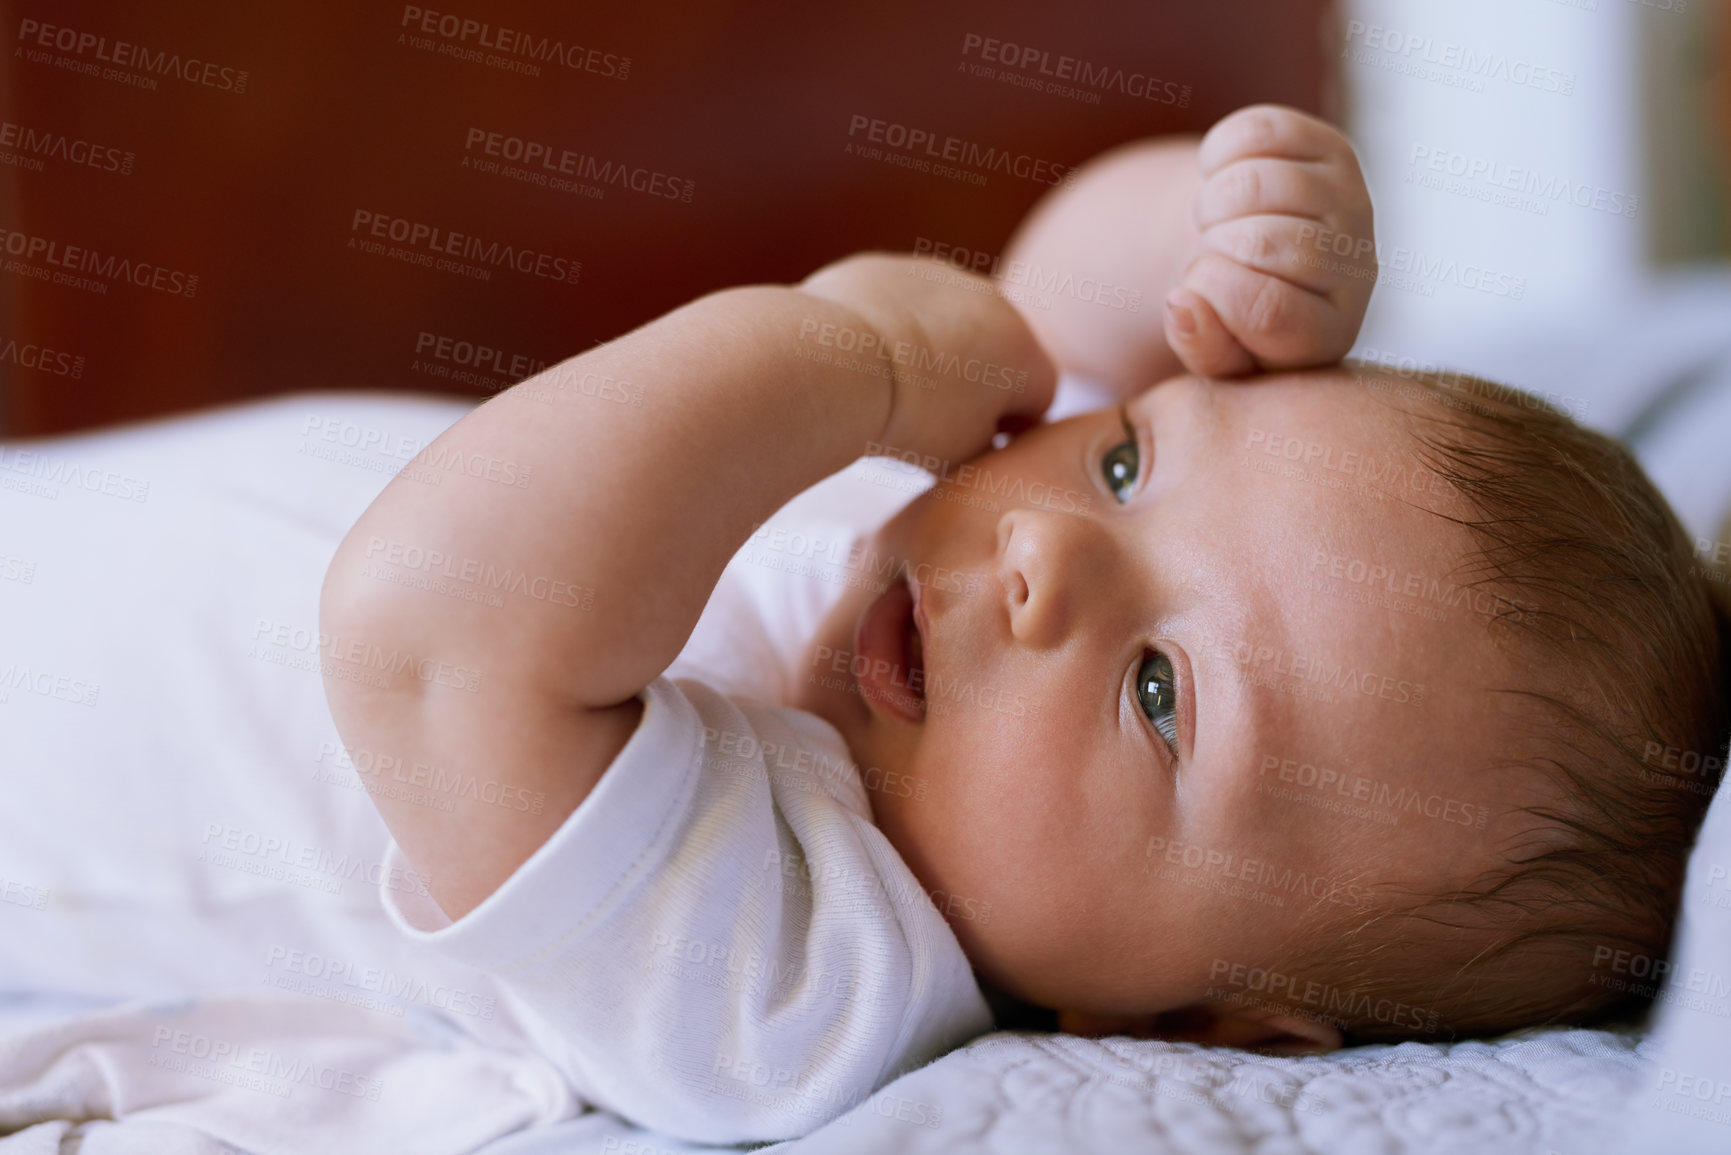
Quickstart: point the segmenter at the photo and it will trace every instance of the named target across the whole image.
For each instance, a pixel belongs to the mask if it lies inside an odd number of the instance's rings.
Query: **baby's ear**
[[[1160,1015],[1106,1015],[1082,1011],[1057,1011],[1057,1028],[1059,1032],[1094,1038],[1117,1036],[1127,1036],[1137,1038],[1161,1038],[1157,1028]]]
[[[1273,1010],[1229,1004],[1211,1003],[1205,1005],[1212,1018],[1206,1025],[1186,1036],[1186,1040],[1250,1050],[1273,1055],[1290,1055],[1331,1052],[1343,1046],[1342,1033],[1331,1024]]]
[[[1141,1015],[1104,1015],[1075,1011],[1058,1011],[1058,1030],[1094,1038],[1115,1035],[1248,1049],[1275,1055],[1326,1053],[1342,1047],[1341,1032],[1331,1025],[1267,1009],[1217,1002],[1204,1002],[1173,1011]]]

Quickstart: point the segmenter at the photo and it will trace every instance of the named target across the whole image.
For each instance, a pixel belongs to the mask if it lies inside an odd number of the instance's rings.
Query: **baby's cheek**
[[[931,821],[948,829],[952,846],[966,846],[978,864],[995,871],[1000,860],[1022,861],[1049,850],[1046,828],[1063,801],[1052,792],[1047,774],[1054,770],[1048,754],[1013,728],[976,715],[968,726],[951,729],[943,743],[924,743],[914,768],[914,778],[926,786]]]
[[[1123,891],[1121,872],[1105,886],[1084,833],[1091,826],[1079,804],[1083,792],[1061,784],[1078,780],[1036,743],[1019,738],[1014,730],[981,718],[964,744],[927,747],[913,769],[931,785],[927,804],[909,807],[911,833],[926,869],[919,872],[923,887],[976,965],[986,961],[1024,978],[1041,976],[1070,963],[1077,941],[1093,941],[1093,926],[1078,940],[1056,928],[1076,930],[1089,911],[1101,909],[1103,896]]]

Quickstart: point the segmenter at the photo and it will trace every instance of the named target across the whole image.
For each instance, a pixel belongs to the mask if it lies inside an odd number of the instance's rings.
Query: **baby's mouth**
[[[917,588],[910,574],[892,584],[864,610],[856,627],[854,670],[861,695],[876,708],[913,723],[922,723],[925,716],[924,639],[916,611],[918,598]]]
[[[920,699],[923,717],[925,696],[924,633],[923,616],[920,611],[920,588],[910,575],[907,579],[910,589],[911,602],[906,631],[907,640],[905,649],[909,671],[909,689]]]

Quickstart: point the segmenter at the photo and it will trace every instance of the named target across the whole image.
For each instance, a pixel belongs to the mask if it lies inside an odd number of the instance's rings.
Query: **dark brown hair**
[[[1475,543],[1461,583],[1496,591],[1505,610],[1490,622],[1494,642],[1526,673],[1522,684],[1494,688],[1512,738],[1505,757],[1482,771],[1520,777],[1541,801],[1522,807],[1490,865],[1472,882],[1442,895],[1411,888],[1411,899],[1331,927],[1330,941],[1306,951],[1293,970],[1334,993],[1328,1017],[1354,1041],[1489,1034],[1541,1024],[1577,1024],[1639,1014],[1656,992],[1655,966],[1668,952],[1688,854],[1722,770],[1727,743],[1727,677],[1731,631],[1725,575],[1708,567],[1655,487],[1627,449],[1532,396],[1478,378],[1432,373],[1403,376],[1349,363],[1366,387],[1401,397],[1423,460],[1466,497],[1471,514],[1451,517]],[[1379,1011],[1397,1003],[1410,1009],[1396,1018]]]

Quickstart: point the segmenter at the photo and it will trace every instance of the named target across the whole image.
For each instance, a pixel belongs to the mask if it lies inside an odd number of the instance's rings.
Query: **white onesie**
[[[880,1085],[992,1028],[990,1013],[954,934],[873,820],[865,784],[901,789],[874,767],[856,765],[834,727],[810,713],[765,702],[782,696],[817,619],[850,582],[874,579],[850,561],[862,521],[815,515],[811,499],[783,509],[731,561],[680,659],[639,695],[646,708],[640,725],[589,796],[551,838],[489,898],[454,925],[424,894],[381,887],[381,898],[408,935],[501,979],[537,1042],[587,1099],[660,1131],[715,1144],[800,1135],[855,1105]],[[925,486],[922,475],[880,463],[857,465],[823,486],[861,486],[861,501],[831,503],[877,510],[865,486],[902,504],[909,492],[880,484]]]

